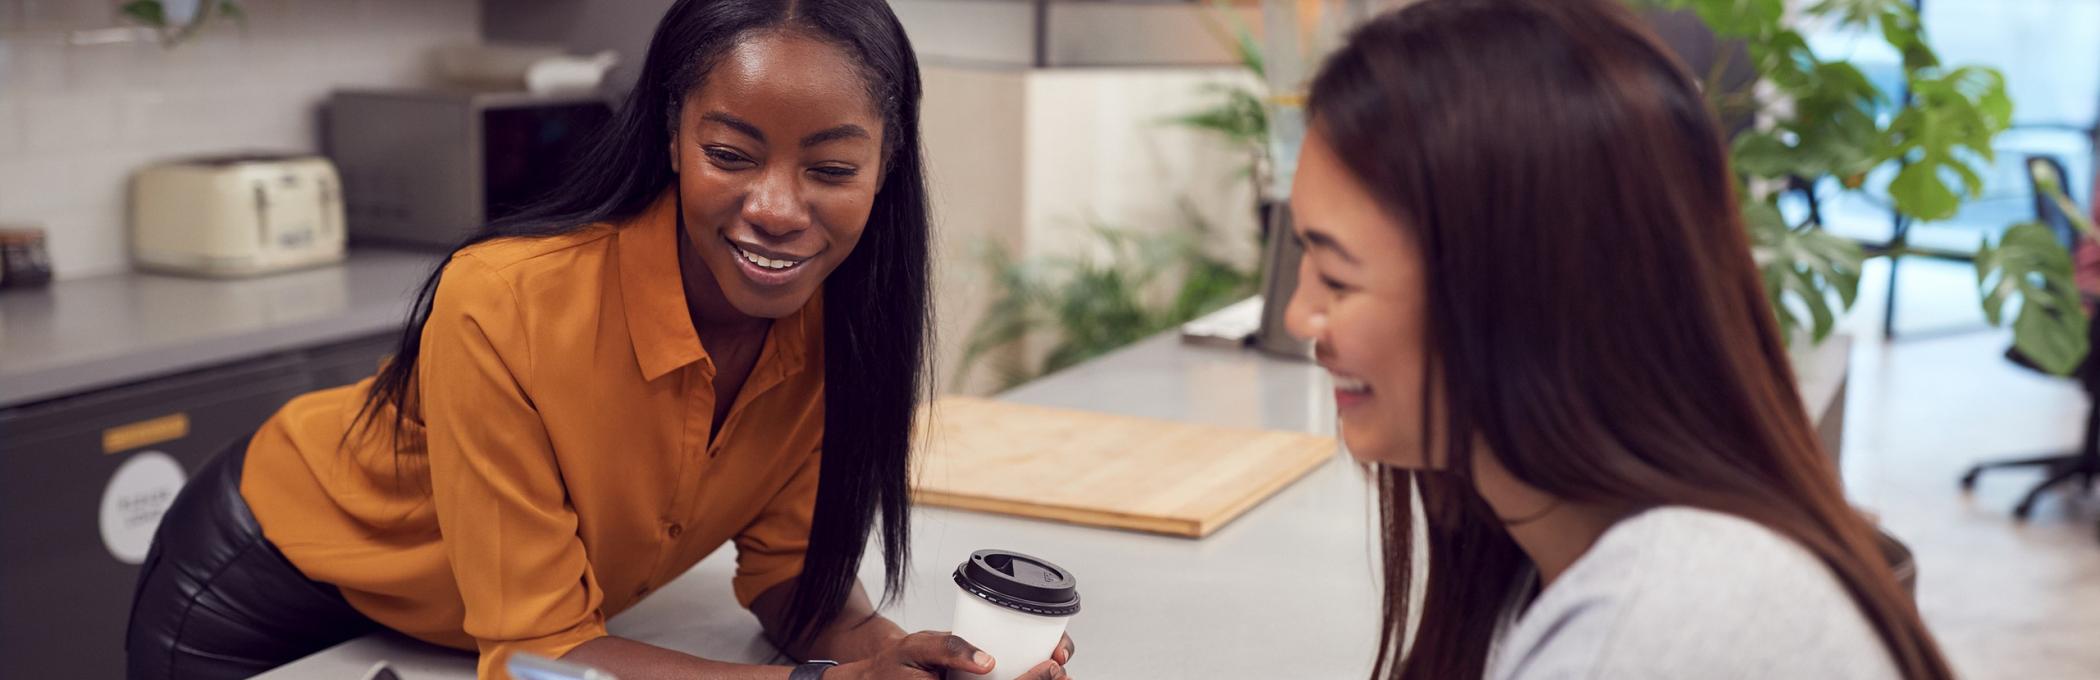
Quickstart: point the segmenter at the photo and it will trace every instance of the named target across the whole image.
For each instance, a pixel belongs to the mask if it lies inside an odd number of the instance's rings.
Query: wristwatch
[[[788,680],[820,680],[827,670],[841,664],[831,660],[809,660],[793,668]]]

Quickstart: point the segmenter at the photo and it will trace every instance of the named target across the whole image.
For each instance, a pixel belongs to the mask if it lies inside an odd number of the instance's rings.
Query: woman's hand
[[[981,674],[991,671],[996,660],[961,638],[945,632],[922,631],[907,636],[872,658],[839,666],[825,675],[842,680],[943,680],[943,670],[952,669]],[[1053,654],[1053,659],[1040,662],[1016,680],[1061,680],[1068,678],[1061,663],[1070,660],[1073,649],[1070,639],[1066,636]]]

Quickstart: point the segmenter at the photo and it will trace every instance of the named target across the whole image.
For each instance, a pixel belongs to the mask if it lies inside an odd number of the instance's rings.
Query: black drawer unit
[[[138,569],[158,520],[182,482],[214,454],[251,433],[289,399],[319,387],[347,384],[353,363],[369,375],[384,343],[376,337],[324,348],[267,355],[256,359],[0,410],[0,677],[123,678],[123,640]]]
[[[317,349],[308,353],[307,365],[316,390],[352,384],[374,375],[383,361],[392,356],[399,340],[398,334],[388,333]]]

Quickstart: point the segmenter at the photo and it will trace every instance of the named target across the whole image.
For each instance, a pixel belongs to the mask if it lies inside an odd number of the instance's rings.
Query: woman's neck
[[[1501,519],[1505,530],[1536,567],[1542,586],[1551,584],[1593,546],[1602,534],[1626,515],[1625,511],[1601,505],[1568,501],[1526,484],[1509,472],[1492,453],[1482,450],[1473,455],[1475,489]]]

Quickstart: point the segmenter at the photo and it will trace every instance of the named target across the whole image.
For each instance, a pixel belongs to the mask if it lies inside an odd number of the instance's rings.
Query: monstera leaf
[[[1905,96],[1883,91],[1852,65],[1819,57],[1786,16],[1786,0],[1649,0],[1653,7],[1693,11],[1719,37],[1739,40],[1764,87],[1753,94],[1718,82],[1726,62],[1715,64],[1704,85],[1712,106],[1725,115],[1753,114],[1762,123],[1737,135],[1730,146],[1732,165],[1746,186],[1779,186],[1834,177],[1845,190],[1883,189],[1897,214],[1917,222],[1949,219],[1984,191],[1984,171],[1994,159],[1993,140],[2011,125],[2013,108],[2002,73],[1986,67],[1944,65],[1927,40],[1919,14],[1908,0],[1818,0],[1803,7],[1804,19],[1873,31],[1900,55]],[[2072,260],[2056,235],[2040,225],[2015,225],[1977,252],[1979,294],[1990,322],[2012,325],[2016,346],[2050,371],[2065,372],[2077,367],[2087,351],[2085,312],[2071,278]],[[1825,233],[1819,223],[1788,224],[1768,196],[1752,196],[1742,207],[1766,289],[1783,330],[1806,329],[1815,340],[1825,337],[1855,298],[1863,256],[1858,245]],[[1868,187],[1869,170],[1893,163],[1898,167],[1884,186]],[[2082,214],[2056,186],[2052,197],[2090,234]],[[1893,244],[1889,256],[1901,256],[1902,244]]]
[[[1814,341],[1825,339],[1836,328],[1838,312],[1849,307],[1856,299],[1863,256],[1856,244],[1818,229],[1790,227],[1770,202],[1754,202],[1744,205],[1744,213],[1752,238],[1752,247],[1768,297],[1773,302],[1783,337],[1793,338],[1798,330],[1807,330]],[[1830,298],[1837,297],[1835,306]]]
[[[2015,347],[2041,368],[2057,374],[2068,374],[2078,366],[2088,352],[2087,315],[2071,273],[2071,256],[2060,243],[2055,232],[2040,223],[2022,223],[2007,230],[1995,245],[1986,242],[1978,251],[1975,264],[1986,317],[1994,324],[2002,323],[2008,303],[2019,301],[2012,323],[2015,334]]]
[[[1987,240],[1980,246],[1976,261],[1977,281],[1988,321],[2002,324],[2008,304],[2019,301],[2012,315],[2016,349],[2045,370],[2061,375],[2075,371],[2089,352],[2088,313],[2075,280],[2073,258],[2055,231],[2041,223],[2019,223],[2005,232],[1995,245]],[[2052,202],[2083,237],[2092,238],[2096,233],[2093,223],[2068,197],[2052,165],[2031,162],[2028,169],[2042,198]]]

